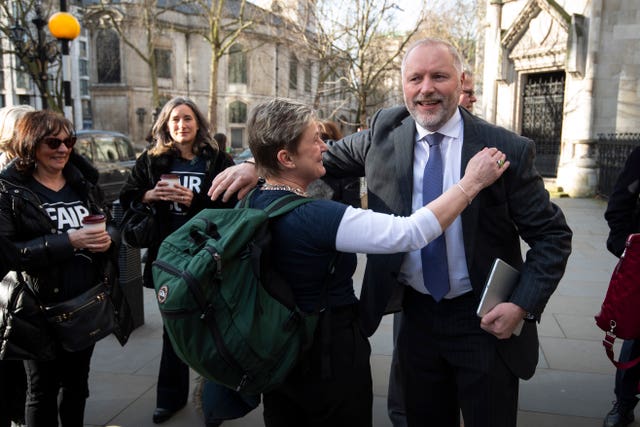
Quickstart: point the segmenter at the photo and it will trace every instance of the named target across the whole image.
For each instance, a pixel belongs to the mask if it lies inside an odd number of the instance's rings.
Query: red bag
[[[608,357],[617,368],[626,369],[640,362],[640,357],[628,362],[614,361],[613,344],[617,337],[627,340],[640,339],[640,233],[629,235],[626,242],[626,247],[613,272],[605,298],[602,304],[600,313],[594,317],[599,328],[606,332],[603,343]]]

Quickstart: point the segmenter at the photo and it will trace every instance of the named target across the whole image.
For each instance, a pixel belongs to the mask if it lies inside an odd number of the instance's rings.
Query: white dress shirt
[[[450,285],[450,292],[444,297],[449,300],[472,290],[466,261],[461,220],[459,215],[445,231]],[[437,132],[444,135],[441,145],[441,149],[443,161],[443,192],[460,181],[461,173],[461,155],[463,139],[463,122],[460,112],[456,109],[455,114]],[[414,146],[413,177],[412,213],[423,207],[422,186],[424,169],[429,157],[429,147],[427,142],[423,139],[426,134],[433,133],[416,124],[417,134]],[[415,250],[408,253],[405,257],[402,264],[399,277],[400,282],[410,286],[420,293],[428,294],[423,281],[421,255],[420,250]]]

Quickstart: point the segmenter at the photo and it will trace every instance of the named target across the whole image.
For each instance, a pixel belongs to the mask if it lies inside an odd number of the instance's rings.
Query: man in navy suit
[[[534,142],[475,117],[457,106],[462,84],[462,62],[455,48],[441,40],[425,39],[414,44],[403,58],[402,73],[405,106],[381,110],[372,117],[370,128],[348,136],[334,143],[324,157],[327,173],[337,176],[367,176],[368,207],[376,211],[406,216],[422,205],[422,175],[430,153],[424,136],[437,132],[443,136],[440,148],[443,164],[443,190],[456,185],[470,158],[484,147],[498,147],[512,164],[499,180],[479,193],[462,214],[445,232],[449,292],[437,301],[430,296],[423,281],[420,251],[387,255],[368,255],[361,298],[362,328],[369,336],[375,331],[398,289],[403,290],[402,307],[404,314],[397,345],[403,376],[408,426],[458,427],[460,410],[468,427],[516,427],[519,378],[528,379],[535,373],[538,357],[537,322],[563,274],[571,248],[571,232],[560,209],[551,202],[534,164]],[[509,301],[498,305],[480,320],[475,313],[491,265],[497,256],[520,270],[519,282]],[[256,182],[251,165],[244,165],[216,179],[210,193],[214,198],[226,189],[229,193]],[[528,318],[519,336],[512,336],[512,332],[523,318]],[[524,263],[520,250],[520,237],[529,245]]]

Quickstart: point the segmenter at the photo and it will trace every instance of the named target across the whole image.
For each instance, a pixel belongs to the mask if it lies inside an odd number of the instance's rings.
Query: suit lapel
[[[414,121],[409,115],[393,133],[393,139],[395,155],[395,165],[402,205],[398,211],[400,215],[406,216],[411,214],[413,185],[413,163],[416,126]]]
[[[461,172],[463,175],[469,161],[473,156],[484,148],[488,144],[480,136],[477,131],[474,117],[463,109],[460,109],[463,121],[463,143],[461,155]],[[463,232],[463,236],[467,265],[472,265],[471,262],[474,256],[473,249],[475,247],[476,233],[476,225],[478,221],[479,209],[480,204],[478,199],[482,197],[482,191],[472,203],[462,212],[461,216]]]

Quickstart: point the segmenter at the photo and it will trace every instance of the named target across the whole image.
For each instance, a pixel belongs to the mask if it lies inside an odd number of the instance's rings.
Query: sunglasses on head
[[[71,136],[64,139],[57,138],[53,137],[45,137],[42,142],[46,144],[49,148],[54,150],[59,148],[61,144],[64,144],[68,149],[72,149],[76,142],[76,136]]]

